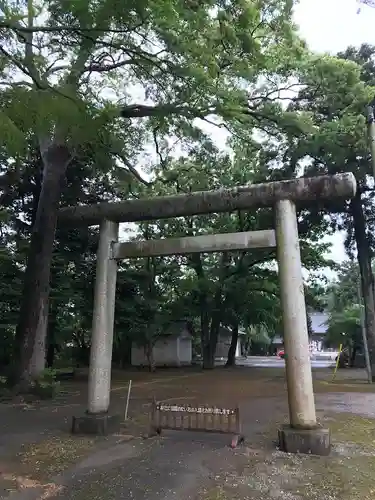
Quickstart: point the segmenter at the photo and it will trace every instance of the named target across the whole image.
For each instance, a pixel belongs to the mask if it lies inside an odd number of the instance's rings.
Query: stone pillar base
[[[107,413],[103,414],[93,414],[87,413],[82,416],[76,417],[74,416],[72,420],[72,428],[71,430],[73,434],[107,435],[115,432],[119,430],[121,422],[121,415],[111,415]]]
[[[330,454],[331,448],[330,429],[319,427],[312,429],[295,429],[288,425],[284,425],[278,432],[279,442],[279,446],[281,450],[287,453],[298,453],[319,455],[322,456],[326,456]]]

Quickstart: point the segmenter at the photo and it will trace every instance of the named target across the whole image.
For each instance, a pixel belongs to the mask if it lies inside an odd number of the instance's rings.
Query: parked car
[[[317,351],[315,354],[315,359],[320,360],[331,361],[335,361],[337,357],[339,351],[331,349],[333,350]]]

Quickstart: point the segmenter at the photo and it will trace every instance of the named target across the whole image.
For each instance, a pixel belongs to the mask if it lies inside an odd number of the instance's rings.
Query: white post
[[[316,427],[316,417],[311,367],[309,356],[309,344],[304,293],[304,289],[296,212],[295,204],[289,200],[281,200],[276,205],[276,233],[281,299],[283,314],[286,372],[290,418],[290,423],[292,428],[309,429]]]
[[[132,384],[132,380],[129,380],[128,390],[127,395],[126,405],[125,407],[124,420],[126,421],[128,417],[128,413],[130,397]]]
[[[101,223],[97,260],[92,331],[88,388],[88,414],[98,414],[108,412],[110,397],[112,352],[114,315],[117,269],[117,262],[112,258],[112,244],[118,241],[119,224],[106,220]]]

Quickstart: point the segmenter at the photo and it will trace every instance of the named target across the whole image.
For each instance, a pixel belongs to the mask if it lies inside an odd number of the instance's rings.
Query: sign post
[[[335,368],[333,373],[332,382],[333,382],[336,376],[337,371],[339,366],[340,358],[342,350],[343,345],[341,344],[340,343],[339,350],[336,362]]]

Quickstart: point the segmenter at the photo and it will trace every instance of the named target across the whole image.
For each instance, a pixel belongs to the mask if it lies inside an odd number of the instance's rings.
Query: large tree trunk
[[[145,352],[148,364],[148,368],[150,372],[155,372],[155,362],[153,350],[153,345],[151,342],[147,342],[147,343],[145,347]]]
[[[42,373],[46,366],[46,344],[48,321],[48,298],[44,297],[43,303],[41,308],[38,325],[36,332],[34,345],[32,355],[29,366],[29,373],[32,379],[36,379]]]
[[[68,164],[71,158],[68,148],[64,145],[56,144],[51,144],[46,150],[43,156],[44,169],[42,186],[35,223],[33,229],[24,281],[24,286],[20,312],[20,316],[16,331],[15,367],[16,375],[15,383],[28,382],[30,378],[30,363],[32,358],[42,311],[46,311],[46,306],[48,302],[50,283],[50,271],[57,219],[62,186]],[[42,342],[37,344],[42,349]]]
[[[207,305],[206,300],[201,300],[201,312],[200,316],[201,326],[201,341],[202,359],[202,363],[203,369],[211,369],[214,367],[214,363],[212,359],[211,353],[210,342],[210,329],[209,316],[207,310]]]
[[[215,356],[222,314],[222,287],[225,276],[225,267],[228,260],[228,252],[223,252],[221,260],[221,276],[215,293],[213,309],[211,315],[209,313],[209,306],[208,302],[207,291],[203,289],[199,290],[200,315],[201,325],[201,337],[202,363],[203,369],[213,369],[215,365]],[[191,257],[192,266],[197,274],[198,279],[203,281],[205,277],[201,258],[201,254],[193,254]]]
[[[122,368],[130,367],[132,364],[132,339],[126,337],[123,342],[122,341],[120,345],[121,349],[120,362]]]
[[[56,354],[56,346],[52,343],[48,345],[46,355],[46,364],[48,368],[53,368],[54,363]]]
[[[222,293],[221,284],[218,284],[214,299],[214,305],[211,316],[210,322],[207,316],[207,325],[205,328],[208,333],[208,339],[206,336],[205,341],[206,339],[205,348],[203,354],[203,369],[213,369],[215,365],[215,358],[216,350],[219,334],[222,315],[221,307],[222,307],[221,295]]]
[[[201,341],[202,363],[203,369],[211,369],[215,366],[211,355],[210,336],[210,320],[207,296],[207,291],[200,289],[199,292],[200,319],[201,333]],[[191,262],[199,280],[204,280],[204,273],[200,254],[193,254],[191,257]]]
[[[370,249],[366,234],[366,224],[362,204],[360,191],[358,191],[350,206],[354,224],[354,229],[357,248],[357,256],[360,270],[362,290],[365,309],[366,334],[370,359],[372,376],[372,380],[375,381],[375,317],[374,284],[374,279],[371,266],[371,258]]]
[[[232,333],[231,344],[228,352],[228,356],[226,364],[227,367],[235,366],[236,356],[239,334],[239,327],[237,322],[235,325],[232,325]]]
[[[56,338],[57,324],[58,308],[52,306],[50,312],[48,319],[47,336],[46,334],[47,341],[46,364],[48,368],[53,368],[56,355],[56,353],[61,349],[57,342]]]
[[[216,294],[215,299],[215,303],[212,315],[210,333],[210,338],[209,342],[210,350],[210,362],[213,368],[215,365],[215,358],[216,350],[219,334],[222,316],[221,305],[222,307],[221,296],[222,291],[220,287]]]
[[[37,378],[45,368],[46,362],[46,342],[48,323],[48,300],[44,299],[40,309],[40,315],[37,329],[29,371],[31,378]],[[37,170],[35,173],[35,185],[33,191],[33,199],[31,225],[32,231],[35,225],[38,211],[39,200],[41,193],[43,178],[43,162],[41,158],[37,165]]]
[[[222,283],[224,276],[223,272],[217,287],[213,302],[213,308],[210,316],[208,306],[207,293],[204,289],[200,291],[201,331],[201,339],[202,353],[203,369],[213,369],[215,365],[215,356],[221,321],[222,317]],[[196,254],[192,257],[195,270],[199,279],[204,279],[204,274],[200,254]],[[228,257],[227,251],[222,256],[221,266],[225,267]]]
[[[358,347],[355,345],[354,345],[351,351],[349,366],[352,368],[355,366],[355,362],[357,353],[358,351]]]

